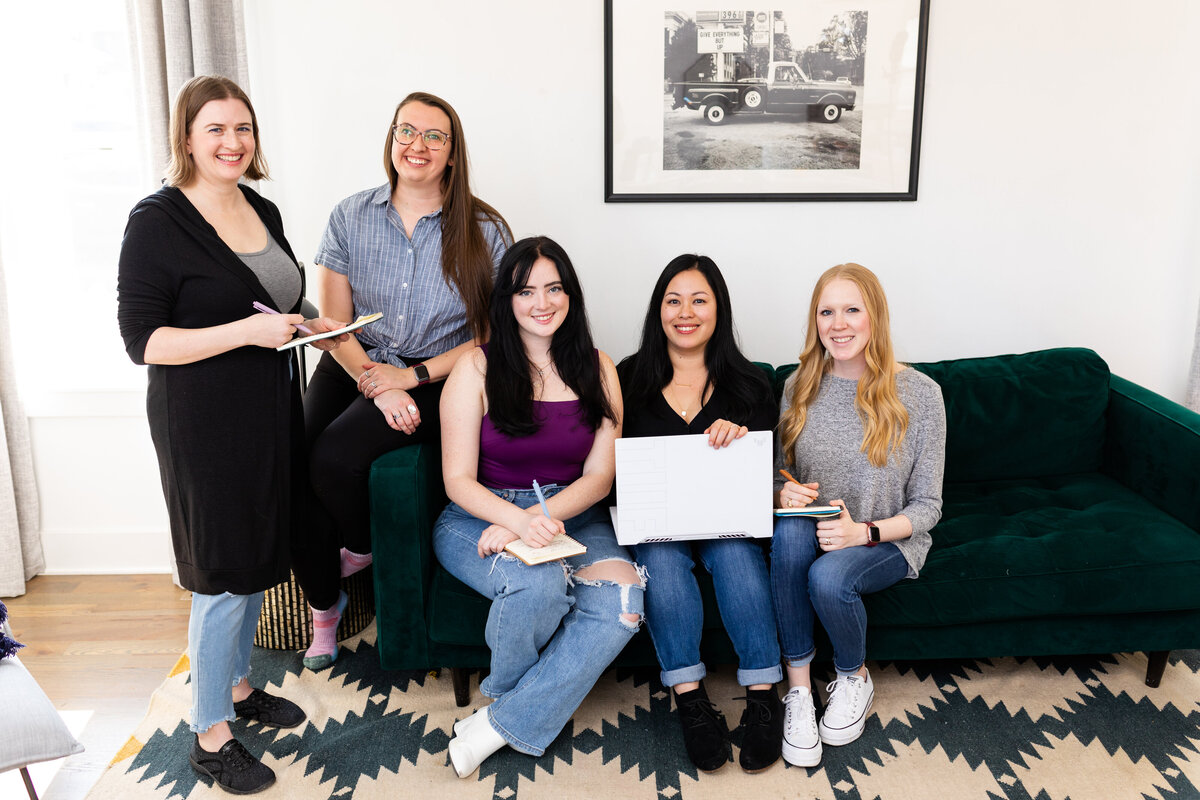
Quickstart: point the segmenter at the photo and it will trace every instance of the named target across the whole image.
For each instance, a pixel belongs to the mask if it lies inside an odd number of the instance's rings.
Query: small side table
[[[254,641],[255,646],[271,649],[304,650],[311,644],[313,630],[311,614],[305,596],[292,573],[288,581],[266,590]],[[338,627],[337,639],[341,641],[360,632],[375,618],[375,601],[373,588],[372,567],[368,567],[341,581],[341,589],[347,593],[349,600]]]

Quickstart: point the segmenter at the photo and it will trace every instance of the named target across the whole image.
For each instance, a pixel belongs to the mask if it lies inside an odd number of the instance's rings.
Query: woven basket
[[[266,591],[254,641],[255,645],[264,648],[286,650],[305,650],[311,642],[313,629],[311,615],[304,594],[292,573],[290,579]],[[341,581],[341,589],[347,593],[349,600],[338,627],[337,637],[340,641],[358,633],[370,623],[376,614],[372,575],[372,567],[367,568]]]

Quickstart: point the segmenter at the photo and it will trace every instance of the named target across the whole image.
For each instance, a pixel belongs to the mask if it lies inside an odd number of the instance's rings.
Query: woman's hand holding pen
[[[805,484],[799,482],[785,470],[778,470],[788,481],[780,488],[778,508],[800,508],[811,504],[818,496],[819,483],[815,482]]]
[[[862,540],[864,532],[860,524],[854,521],[849,514],[842,499],[832,500],[830,505],[842,507],[841,513],[836,517],[821,520],[817,522],[817,532],[818,543],[822,550],[827,552],[865,544]]]
[[[482,532],[477,549],[480,558],[484,558],[490,555],[502,552],[507,544],[520,538],[509,529],[496,524],[492,524]]]
[[[304,323],[303,316],[299,314],[277,314],[255,313],[237,322],[242,327],[245,344],[267,348],[274,348],[282,346],[292,339],[296,331],[295,325]]]
[[[563,522],[552,518],[540,513],[530,513],[523,522],[521,530],[517,532],[522,541],[534,548],[545,546],[559,534],[565,532],[565,526]],[[536,505],[533,509],[539,509]]]
[[[748,432],[748,428],[723,419],[717,419],[703,432],[709,436],[709,445],[716,449],[728,446],[732,442],[745,436]]]

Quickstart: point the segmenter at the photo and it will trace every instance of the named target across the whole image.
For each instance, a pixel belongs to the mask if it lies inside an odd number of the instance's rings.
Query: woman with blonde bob
[[[904,578],[916,578],[932,542],[929,532],[940,517],[945,440],[945,412],[939,386],[928,377],[894,360],[886,297],[877,277],[864,266],[848,262],[825,271],[812,292],[805,343],[798,368],[784,387],[778,431],[776,507],[796,509],[813,503],[842,507],[839,515],[815,522],[808,517],[778,517],[772,543],[772,588],[789,688],[785,700],[784,759],[794,765],[812,767],[820,762],[822,745],[846,745],[861,736],[873,699],[873,685],[865,663],[866,615],[861,595],[882,590]],[[819,617],[833,644],[836,679],[829,685],[828,705],[818,727],[810,690],[810,663],[814,655],[814,617]]]

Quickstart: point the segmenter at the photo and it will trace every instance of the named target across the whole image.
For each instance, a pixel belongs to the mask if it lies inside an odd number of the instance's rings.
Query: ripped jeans
[[[573,574],[591,565],[612,560],[632,563],[625,549],[617,544],[607,508],[599,504],[564,522],[567,533],[589,549],[582,556],[530,566],[505,553],[480,558],[476,549],[481,534],[491,523],[475,518],[452,501],[436,521],[432,537],[436,557],[447,571],[492,601],[484,636],[491,651],[491,672],[479,687],[483,694],[496,699],[487,715],[493,727],[517,751],[539,757],[562,730],[598,678],[636,632],[640,623],[621,618],[624,613],[642,617],[644,586],[578,579]],[[538,503],[533,490],[492,489],[500,497],[524,509]],[[546,486],[543,492],[550,497],[564,487]]]

